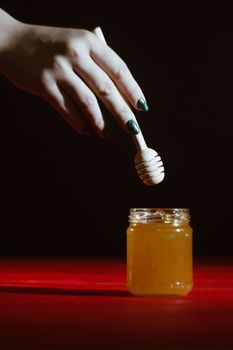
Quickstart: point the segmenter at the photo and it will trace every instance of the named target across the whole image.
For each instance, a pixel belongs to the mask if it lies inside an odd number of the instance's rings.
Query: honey
[[[140,208],[130,209],[130,213],[129,218],[130,224],[127,230],[127,287],[130,292],[135,295],[185,295],[193,288],[192,253],[192,229],[189,223],[190,218],[188,209]]]

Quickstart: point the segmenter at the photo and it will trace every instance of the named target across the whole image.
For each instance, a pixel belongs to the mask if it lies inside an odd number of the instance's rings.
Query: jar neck
[[[130,211],[129,218],[129,222],[134,224],[141,223],[145,224],[148,223],[161,223],[175,225],[188,225],[190,220],[190,216],[189,209],[185,208],[131,208]]]

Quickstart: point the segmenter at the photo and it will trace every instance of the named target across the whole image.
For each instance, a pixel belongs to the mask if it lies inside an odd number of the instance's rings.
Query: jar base
[[[190,293],[190,292],[193,288],[193,284],[191,283],[192,284],[187,284],[181,288],[169,288],[171,287],[165,288],[160,288],[153,290],[141,290],[127,286],[128,291],[133,295],[137,296],[146,297],[174,297],[185,296]]]

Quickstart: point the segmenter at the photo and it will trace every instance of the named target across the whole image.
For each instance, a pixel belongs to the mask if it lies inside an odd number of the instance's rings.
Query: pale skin
[[[85,135],[90,126],[100,135],[104,134],[107,124],[98,103],[99,98],[124,129],[127,130],[125,125],[129,119],[136,120],[132,109],[141,110],[137,105],[139,98],[145,98],[140,87],[133,77],[125,62],[105,43],[92,32],[81,29],[59,28],[34,25],[22,23],[12,17],[0,8],[0,72],[4,75],[18,87],[28,92],[41,97],[50,103],[79,134]]]

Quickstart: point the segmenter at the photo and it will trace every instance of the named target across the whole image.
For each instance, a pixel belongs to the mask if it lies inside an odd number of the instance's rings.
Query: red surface
[[[192,292],[186,297],[134,297],[127,292],[125,284],[125,262],[109,260],[68,260],[56,259],[52,260],[34,259],[1,259],[0,267],[0,350],[15,349],[50,349],[144,349],[233,349],[233,261],[213,260],[199,262],[194,264],[194,280],[195,286]]]

